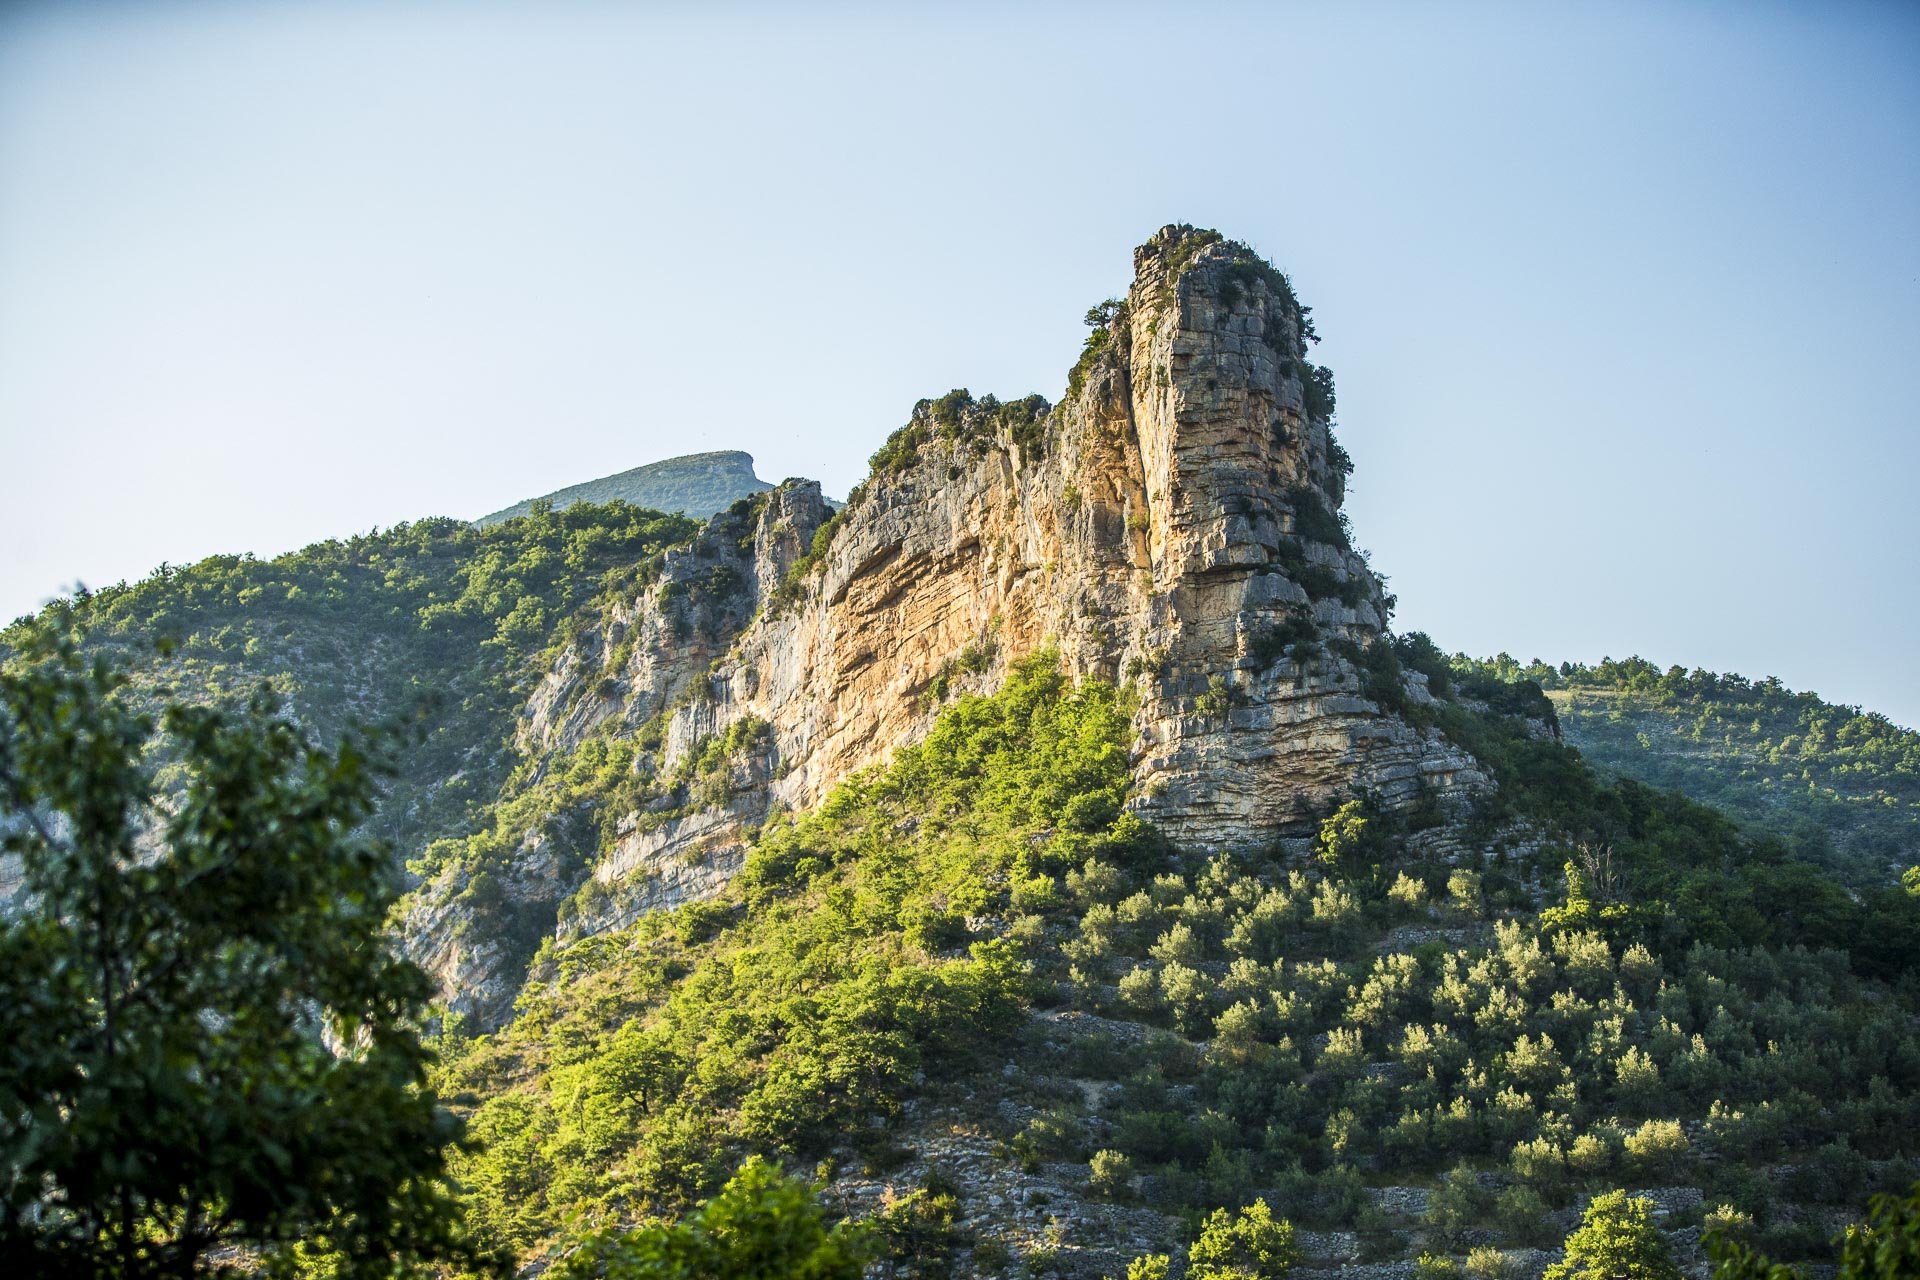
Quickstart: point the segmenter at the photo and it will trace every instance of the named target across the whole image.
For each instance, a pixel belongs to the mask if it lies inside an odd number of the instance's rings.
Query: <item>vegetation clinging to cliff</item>
[[[964,446],[975,454],[983,453],[1003,429],[1015,445],[1025,449],[1045,449],[1045,426],[1051,405],[1038,393],[1005,403],[991,394],[976,398],[965,388],[957,388],[940,397],[918,401],[907,424],[894,432],[870,460],[871,477],[895,476],[918,464],[924,448],[933,442]]]

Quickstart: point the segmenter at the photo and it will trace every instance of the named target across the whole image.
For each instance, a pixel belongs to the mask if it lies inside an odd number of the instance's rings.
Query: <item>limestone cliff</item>
[[[836,782],[919,736],[954,689],[992,687],[1013,659],[1053,645],[1072,672],[1136,685],[1137,809],[1181,843],[1210,847],[1254,845],[1307,834],[1331,807],[1362,791],[1387,808],[1449,803],[1489,782],[1473,760],[1433,730],[1419,731],[1364,691],[1368,653],[1387,627],[1390,602],[1338,516],[1349,462],[1330,433],[1331,377],[1307,360],[1312,324],[1284,277],[1244,247],[1192,227],[1169,226],[1136,251],[1129,293],[1089,314],[1096,326],[1062,403],[978,401],[962,391],[919,405],[841,512],[830,517],[816,484],[792,481],[723,515],[637,599],[589,628],[564,653],[525,714],[520,746],[533,756],[572,750],[591,733],[652,734],[660,745],[647,767],[662,782],[590,859],[594,883],[570,929],[591,930],[713,890],[737,864],[750,830],[772,813],[814,806]],[[474,986],[460,964],[437,964],[452,991]]]

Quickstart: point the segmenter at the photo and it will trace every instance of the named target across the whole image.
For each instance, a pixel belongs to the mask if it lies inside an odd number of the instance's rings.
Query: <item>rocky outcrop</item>
[[[738,500],[775,487],[756,476],[751,454],[729,450],[674,457],[558,490],[538,498],[527,499],[474,521],[482,527],[529,514],[537,503],[545,503],[559,510],[580,502],[604,503],[619,500],[646,508],[706,518],[719,513]]]
[[[595,733],[635,734],[658,746],[644,767],[676,777],[732,726],[753,725],[752,746],[705,798],[635,815],[615,848],[598,850],[590,927],[712,891],[736,864],[749,832],[771,812],[811,808],[839,780],[920,736],[955,689],[993,687],[1014,660],[1052,646],[1073,673],[1135,684],[1137,809],[1182,843],[1206,847],[1249,846],[1307,834],[1338,802],[1363,791],[1387,809],[1451,803],[1490,783],[1474,761],[1434,730],[1418,730],[1391,707],[1426,697],[1417,679],[1384,690],[1374,655],[1392,604],[1338,515],[1350,463],[1330,433],[1331,377],[1308,361],[1311,322],[1284,277],[1243,247],[1186,226],[1171,226],[1138,250],[1129,294],[1089,314],[1097,324],[1061,405],[976,399],[963,392],[924,402],[875,458],[874,474],[831,519],[816,485],[796,481],[722,513],[646,589],[569,645],[527,708],[520,743],[530,754],[565,752]]]
[[[534,691],[520,720],[516,744],[533,765],[528,786],[589,738],[633,739],[649,746],[637,759],[649,773],[657,768],[669,730],[683,740],[700,722],[714,664],[752,620],[828,514],[817,483],[791,482],[775,491],[741,500],[709,521],[687,546],[670,550],[643,578],[644,588],[612,608],[566,647]],[[411,896],[401,932],[408,955],[435,977],[450,1010],[487,1029],[505,1022],[539,939],[554,932],[562,904],[573,901],[583,879],[620,890],[589,895],[584,909],[561,932],[575,934],[629,922],[639,910],[674,906],[715,893],[739,866],[743,825],[758,815],[750,791],[737,803],[706,806],[681,816],[641,812],[619,818],[615,843],[603,849],[595,841],[596,824],[577,811],[554,813],[518,844],[486,892],[476,896],[471,869],[450,866]]]

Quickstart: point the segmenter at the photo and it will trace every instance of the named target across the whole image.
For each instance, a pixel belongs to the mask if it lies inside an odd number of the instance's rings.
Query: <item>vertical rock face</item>
[[[1188,227],[1169,227],[1136,252],[1134,285],[1089,344],[1065,403],[1028,424],[1029,406],[992,406],[955,397],[927,404],[881,456],[883,466],[852,504],[797,605],[759,619],[716,672],[715,701],[699,713],[708,729],[744,713],[769,721],[780,774],[771,796],[795,810],[813,805],[835,781],[918,735],[936,710],[932,694],[956,675],[991,685],[1008,660],[1055,643],[1074,672],[1139,683],[1139,807],[1177,839],[1203,845],[1250,845],[1309,830],[1332,804],[1363,790],[1391,808],[1485,784],[1471,758],[1362,697],[1352,654],[1377,640],[1388,622],[1383,592],[1337,518],[1347,463],[1332,439],[1305,343],[1306,318],[1282,276],[1244,249]]]
[[[1311,326],[1284,277],[1243,247],[1191,227],[1171,226],[1136,251],[1128,296],[1105,306],[1062,403],[977,401],[962,392],[924,403],[876,456],[874,474],[830,520],[816,485],[797,481],[722,515],[632,604],[579,637],[531,703],[521,736],[528,751],[565,749],[590,732],[659,730],[658,770],[681,772],[722,734],[740,747],[719,785],[658,814],[635,813],[593,868],[605,903],[573,926],[589,929],[713,890],[737,863],[748,829],[776,810],[811,808],[839,780],[920,736],[954,689],[994,687],[1010,662],[1051,645],[1075,674],[1134,682],[1138,697],[1137,808],[1180,843],[1244,847],[1308,833],[1331,807],[1362,791],[1389,809],[1448,800],[1489,784],[1473,760],[1434,731],[1421,732],[1362,691],[1366,656],[1388,625],[1388,600],[1338,517],[1348,461],[1330,435],[1331,379],[1306,360]]]

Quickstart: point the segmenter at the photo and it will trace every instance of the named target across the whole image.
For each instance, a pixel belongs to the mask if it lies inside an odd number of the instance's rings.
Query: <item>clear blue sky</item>
[[[1169,220],[1212,225],[1267,252],[1315,307],[1357,471],[1349,510],[1401,600],[1399,621],[1453,648],[1559,659],[1628,654],[1780,678],[1920,725],[1916,387],[1920,364],[1920,8],[1891,5],[1128,6],[644,9],[626,4],[148,3],[0,7],[0,617],[24,612],[76,579],[97,585],[223,550],[268,552],[426,514],[465,514],[678,452],[740,446],[769,478],[806,474],[843,493],[917,398],[949,389],[1058,396],[1088,305],[1125,287],[1131,247]]]

